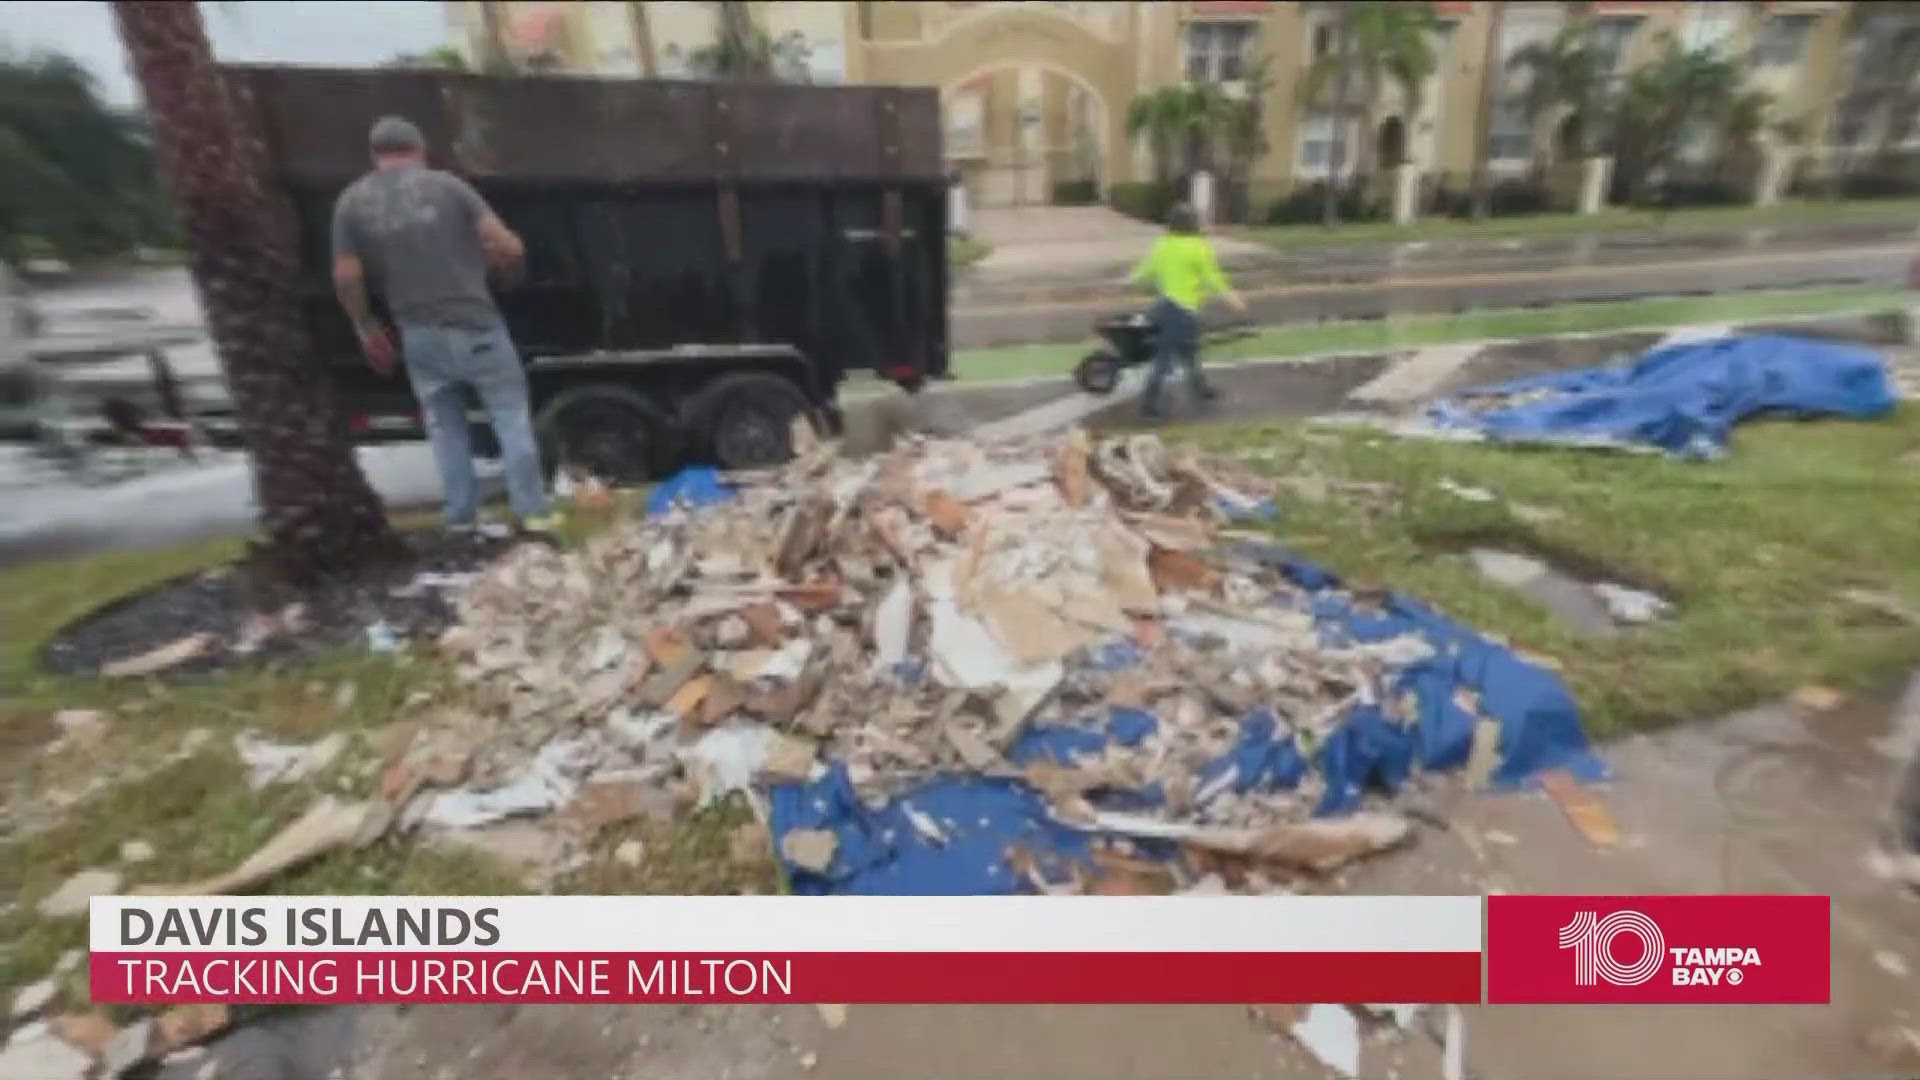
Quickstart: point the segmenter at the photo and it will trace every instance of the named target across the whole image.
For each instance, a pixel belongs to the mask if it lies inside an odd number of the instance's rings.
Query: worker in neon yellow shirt
[[[1168,230],[1133,271],[1132,282],[1152,285],[1158,296],[1151,310],[1156,336],[1156,353],[1143,397],[1141,415],[1148,420],[1161,417],[1160,394],[1164,382],[1176,364],[1184,366],[1190,391],[1197,403],[1217,397],[1217,392],[1202,376],[1198,363],[1199,309],[1210,297],[1221,297],[1242,314],[1247,309],[1222,272],[1211,242],[1200,234],[1194,209],[1182,202],[1169,211]]]

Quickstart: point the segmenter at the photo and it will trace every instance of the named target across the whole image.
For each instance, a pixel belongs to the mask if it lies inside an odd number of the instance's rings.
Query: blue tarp
[[[666,513],[676,505],[698,508],[723,502],[733,497],[733,490],[714,468],[707,466],[691,466],[681,470],[654,488],[649,494],[647,505],[647,515],[656,516]]]
[[[1870,349],[1827,341],[1777,335],[1744,335],[1656,348],[1626,367],[1603,367],[1523,378],[1466,392],[1433,407],[1428,417],[1441,427],[1477,431],[1492,439],[1521,442],[1570,441],[1650,446],[1672,453],[1706,457],[1721,453],[1733,424],[1758,413],[1772,412],[1801,417],[1832,416],[1866,419],[1887,415],[1896,405],[1881,356]],[[1464,398],[1514,398],[1512,405],[1469,408]]]
[[[1358,611],[1336,593],[1337,578],[1273,545],[1243,545],[1241,553],[1278,565],[1295,584],[1323,593],[1315,602],[1315,620],[1329,643],[1378,641],[1416,632],[1434,647],[1432,656],[1403,668],[1393,680],[1394,693],[1411,692],[1417,702],[1416,720],[1402,727],[1373,706],[1356,706],[1310,756],[1268,710],[1256,709],[1242,719],[1240,737],[1222,760],[1211,763],[1195,778],[1202,787],[1232,771],[1231,790],[1291,789],[1316,767],[1326,781],[1319,814],[1351,812],[1370,787],[1391,792],[1418,766],[1436,772],[1463,766],[1470,752],[1474,719],[1455,698],[1457,687],[1478,692],[1483,712],[1501,723],[1500,761],[1492,779],[1496,787],[1517,786],[1545,769],[1566,768],[1583,780],[1599,779],[1605,772],[1580,726],[1576,705],[1559,677],[1404,597],[1393,596],[1378,610]],[[827,828],[840,837],[833,864],[823,876],[787,866],[795,892],[877,894],[993,894],[1030,891],[1030,886],[1008,867],[1006,853],[1017,848],[1066,862],[1084,860],[1092,835],[1054,821],[1040,796],[1016,781],[954,776],[927,782],[873,812],[855,798],[843,768],[836,765],[818,782],[777,785],[770,794],[775,838],[794,828]],[[1043,759],[1063,764],[1100,751],[1111,741],[1134,746],[1154,730],[1159,720],[1144,710],[1110,707],[1094,715],[1034,722],[1008,752],[1015,765]],[[1091,792],[1091,801],[1105,810],[1146,810],[1164,801],[1158,788]],[[1089,666],[1123,666],[1138,659],[1129,647],[1094,650]],[[907,807],[939,825],[942,838],[928,838],[913,826]]]
[[[1239,736],[1224,757],[1201,768],[1196,784],[1223,783],[1236,792],[1294,788],[1315,768],[1326,782],[1318,814],[1350,813],[1370,788],[1393,792],[1414,770],[1454,770],[1469,758],[1475,718],[1459,703],[1457,690],[1476,692],[1482,713],[1500,724],[1499,762],[1491,780],[1496,787],[1520,786],[1541,771],[1563,767],[1582,780],[1599,779],[1606,770],[1585,739],[1573,698],[1555,674],[1397,594],[1376,607],[1357,608],[1340,592],[1337,577],[1273,544],[1241,543],[1237,554],[1272,566],[1311,594],[1315,625],[1328,645],[1373,642],[1415,633],[1432,646],[1431,656],[1402,667],[1389,684],[1395,697],[1410,693],[1416,702],[1415,719],[1402,726],[1371,704],[1353,707],[1319,747],[1307,748],[1267,709],[1255,709],[1241,719]],[[771,829],[776,841],[795,828],[830,829],[838,838],[831,863],[820,873],[785,864],[794,891],[804,894],[972,895],[1029,892],[1032,885],[1009,865],[1008,855],[1016,849],[1032,854],[1044,872],[1086,859],[1093,834],[1056,822],[1041,795],[1015,780],[952,775],[926,781],[874,811],[859,802],[843,764],[833,763],[818,781],[775,785],[770,791]],[[1014,765],[1046,761],[1066,765],[1113,744],[1136,746],[1156,730],[1159,718],[1142,709],[1107,707],[1092,715],[1036,717],[1007,752]],[[710,470],[686,470],[657,489],[648,511],[660,514],[678,502],[704,506],[730,499],[734,493]],[[1165,801],[1158,784],[1139,789],[1092,791],[1088,799],[1103,810],[1149,810]],[[1141,661],[1132,643],[1117,639],[1087,651],[1077,662],[1095,670],[1122,669]],[[1134,842],[1145,857],[1174,858],[1171,845]],[[911,666],[895,674],[912,683],[923,669]]]

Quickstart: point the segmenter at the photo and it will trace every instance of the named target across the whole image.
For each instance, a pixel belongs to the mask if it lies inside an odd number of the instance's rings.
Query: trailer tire
[[[1074,381],[1086,393],[1103,396],[1112,392],[1117,386],[1121,364],[1119,358],[1108,350],[1100,349],[1089,353],[1075,368]]]
[[[648,397],[624,386],[612,384],[585,384],[562,390],[541,408],[535,427],[544,468],[551,477],[564,465],[577,467],[609,483],[628,485],[644,482],[664,473],[676,457],[675,429],[667,413]]]
[[[689,409],[693,428],[714,463],[727,470],[761,468],[781,463],[792,457],[791,423],[796,416],[807,416],[812,423],[810,402],[798,386],[790,380],[767,372],[751,371],[725,375],[697,393]]]

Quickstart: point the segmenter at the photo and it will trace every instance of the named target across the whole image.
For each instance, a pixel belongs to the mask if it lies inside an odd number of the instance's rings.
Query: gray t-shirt
[[[482,329],[493,325],[499,317],[487,285],[487,264],[478,233],[478,222],[490,212],[483,198],[462,180],[450,174],[416,165],[377,169],[354,182],[338,197],[333,218],[334,255],[351,255],[361,259],[397,322]]]

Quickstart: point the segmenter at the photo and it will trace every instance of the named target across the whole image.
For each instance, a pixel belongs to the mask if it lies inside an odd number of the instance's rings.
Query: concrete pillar
[[[1585,215],[1597,214],[1604,208],[1614,162],[1610,156],[1587,157],[1581,161],[1579,196],[1577,205],[1578,213]]]
[[[964,178],[957,170],[950,176],[949,185],[948,210],[948,229],[950,234],[965,235],[969,234],[969,202]]]
[[[1418,216],[1418,197],[1421,174],[1418,167],[1410,163],[1396,166],[1390,170],[1392,219],[1395,224],[1409,224]]]
[[[1753,205],[1762,207],[1776,205],[1785,193],[1796,162],[1796,152],[1790,147],[1764,146],[1759,156],[1758,171],[1753,196]]]
[[[1216,186],[1212,174],[1205,170],[1197,170],[1191,177],[1189,186],[1188,201],[1195,211],[1197,219],[1203,229],[1213,227],[1216,223]]]
[[[1043,70],[1037,66],[1025,65],[1017,70],[1017,122],[1016,137],[1022,166],[1017,181],[1019,194],[1016,201],[1026,204],[1044,204],[1050,202],[1050,179],[1044,153],[1044,126]]]

